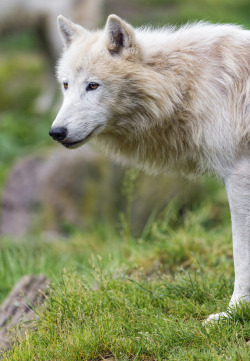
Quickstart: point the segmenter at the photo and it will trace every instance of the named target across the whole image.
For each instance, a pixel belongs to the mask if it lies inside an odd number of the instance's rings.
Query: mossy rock
[[[101,223],[107,222],[115,226],[119,225],[122,219],[129,223],[133,234],[139,235],[153,212],[159,213],[178,194],[182,194],[181,201],[183,205],[194,202],[202,191],[202,187],[190,185],[183,179],[179,177],[154,176],[148,176],[142,173],[133,173],[122,168],[89,146],[84,146],[80,150],[70,151],[60,148],[53,149],[42,155],[33,155],[19,160],[10,173],[2,198],[2,207],[1,230],[2,234],[23,235],[33,231],[46,232],[51,230],[64,233],[75,228],[81,229]],[[136,175],[131,177],[131,173]]]

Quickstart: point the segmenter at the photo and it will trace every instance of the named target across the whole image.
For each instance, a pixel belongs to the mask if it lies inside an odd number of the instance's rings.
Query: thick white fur
[[[64,101],[61,109],[51,128],[66,127],[68,132],[62,143],[69,148],[79,146],[91,138],[105,152],[111,154],[120,162],[131,164],[152,173],[175,171],[193,175],[207,172],[216,174],[225,181],[232,217],[234,258],[235,266],[235,286],[230,305],[234,305],[240,300],[250,301],[250,105],[250,32],[234,25],[214,25],[201,22],[187,25],[179,29],[170,28],[156,29],[147,28],[135,29],[115,15],[110,15],[103,31],[90,32],[72,23],[63,17],[59,17],[59,26],[65,46],[65,50],[58,64],[58,78],[61,83],[67,82],[69,86],[64,93]],[[97,90],[87,91],[87,85],[91,82],[99,83]],[[209,319],[218,318],[218,315],[212,315]]]

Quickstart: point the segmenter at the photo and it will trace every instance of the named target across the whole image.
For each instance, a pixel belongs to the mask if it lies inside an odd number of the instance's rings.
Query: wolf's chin
[[[89,133],[84,139],[78,141],[70,142],[66,142],[62,141],[61,144],[65,147],[69,149],[75,149],[83,145],[89,141],[95,134],[100,132],[102,125],[98,125],[94,130]]]

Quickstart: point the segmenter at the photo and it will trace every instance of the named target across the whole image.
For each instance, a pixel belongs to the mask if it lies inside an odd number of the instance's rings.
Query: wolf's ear
[[[115,15],[110,15],[107,20],[105,28],[105,32],[107,41],[108,49],[112,54],[116,54],[120,53],[123,49],[132,49],[135,44],[135,36],[134,29],[127,23],[117,16]]]
[[[61,15],[59,15],[57,19],[59,29],[62,40],[65,47],[68,47],[72,42],[74,40],[78,37],[84,34],[88,34],[88,31],[81,26],[74,23],[69,20]]]

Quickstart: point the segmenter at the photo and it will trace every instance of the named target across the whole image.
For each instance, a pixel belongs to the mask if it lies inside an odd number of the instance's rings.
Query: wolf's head
[[[121,133],[128,130],[128,122],[123,118],[128,118],[138,106],[140,96],[143,92],[143,85],[139,80],[141,72],[140,66],[142,59],[141,50],[137,42],[134,29],[128,24],[115,15],[109,15],[104,31],[91,32],[61,16],[57,17],[59,28],[64,45],[64,51],[57,67],[57,76],[62,88],[64,99],[62,106],[52,126],[49,134],[55,139],[68,148],[78,147],[96,135],[115,132]]]

